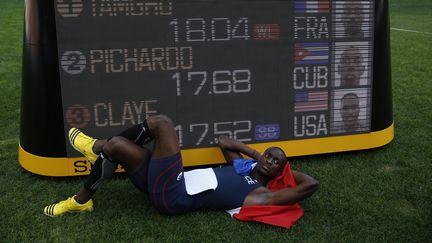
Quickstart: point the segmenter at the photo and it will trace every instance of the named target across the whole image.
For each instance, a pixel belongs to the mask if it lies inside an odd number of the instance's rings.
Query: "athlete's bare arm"
[[[300,201],[310,196],[318,189],[319,185],[318,181],[311,177],[303,173],[296,171],[292,170],[292,173],[297,184],[297,186],[290,188],[286,188],[273,192],[267,188],[263,187],[258,188],[249,194],[246,198],[243,205],[290,205]]]
[[[252,148],[241,142],[223,135],[219,137],[219,143],[218,143],[225,158],[228,163],[233,163],[233,160],[241,158],[243,158],[242,154],[252,158],[253,159],[258,160],[261,154]]]

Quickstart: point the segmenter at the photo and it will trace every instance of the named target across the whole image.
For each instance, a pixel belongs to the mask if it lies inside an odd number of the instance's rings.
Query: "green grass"
[[[22,170],[17,161],[17,148],[19,133],[19,113],[23,9],[24,0],[5,0],[0,2],[0,106],[0,161],[2,168],[0,172],[0,242],[63,241],[77,242],[82,241],[112,242],[117,241],[172,241],[193,242],[200,241],[265,242],[269,241],[288,242],[298,241],[315,242],[432,242],[432,180],[430,175],[432,170],[432,128],[432,82],[431,35],[392,31],[392,65],[395,127],[396,135],[392,143],[382,148],[365,151],[296,158],[292,167],[317,177],[321,184],[320,190],[311,198],[302,203],[306,214],[291,230],[287,230],[255,223],[247,223],[231,220],[225,212],[209,211],[174,217],[162,216],[152,209],[146,196],[135,190],[128,180],[122,177],[112,179],[95,197],[95,211],[88,214],[78,214],[52,219],[41,214],[43,206],[71,195],[80,187],[84,178],[53,178],[37,176]],[[432,32],[432,2],[421,0],[391,0],[391,19],[392,27],[428,32]]]
[[[0,2],[0,88],[1,96],[0,109],[1,113],[0,126],[1,127],[0,142],[9,139],[17,141],[19,130],[20,86],[21,74],[22,39],[23,33],[23,16],[24,12],[23,1],[17,0],[9,0]]]
[[[432,12],[432,2],[430,1],[415,0],[411,1],[399,0],[391,0],[391,23],[392,27],[397,28],[406,29],[425,32],[432,32],[432,24],[431,20]]]

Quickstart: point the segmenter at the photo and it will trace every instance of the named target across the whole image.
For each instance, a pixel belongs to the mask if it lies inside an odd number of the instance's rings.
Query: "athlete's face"
[[[355,95],[349,96],[351,95],[344,97],[341,101],[341,115],[344,122],[344,123],[349,124],[355,122],[357,122],[360,110],[359,107],[359,101],[358,97]]]
[[[273,178],[280,175],[282,172],[285,166],[286,162],[286,157],[284,153],[280,148],[276,147],[270,147],[261,155],[257,162],[256,168],[259,173],[269,178]]]
[[[362,13],[358,10],[350,9],[352,10],[347,10],[345,16],[345,31],[348,36],[355,37],[359,37],[363,36],[363,33],[361,28],[363,19]]]
[[[360,83],[360,76],[364,73],[365,69],[362,56],[360,52],[357,48],[351,47],[342,53],[340,60],[340,64],[338,66],[338,71],[340,75],[341,82],[341,86],[358,86]]]

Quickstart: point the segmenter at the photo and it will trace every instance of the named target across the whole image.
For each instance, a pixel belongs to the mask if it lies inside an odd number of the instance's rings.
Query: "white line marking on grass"
[[[411,30],[406,29],[394,28],[393,27],[389,29],[393,30],[407,32],[415,33],[419,33],[423,34],[432,35],[432,32],[426,32]]]

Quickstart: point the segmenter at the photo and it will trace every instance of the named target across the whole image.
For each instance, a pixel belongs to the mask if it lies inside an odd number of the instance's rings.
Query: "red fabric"
[[[246,221],[254,221],[272,225],[286,228],[290,228],[293,224],[303,216],[304,212],[299,203],[291,205],[269,205],[245,206],[241,207],[239,213],[233,215],[233,217],[239,220]],[[289,163],[287,163],[281,176],[278,177],[268,182],[267,187],[272,191],[276,191],[288,187],[293,187],[297,185],[293,177],[290,167]]]

